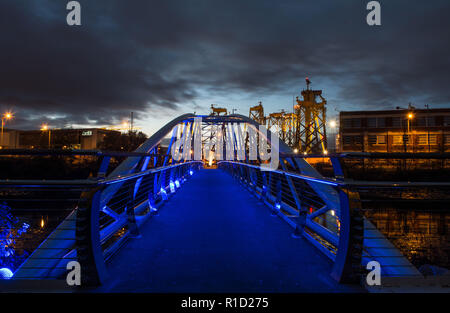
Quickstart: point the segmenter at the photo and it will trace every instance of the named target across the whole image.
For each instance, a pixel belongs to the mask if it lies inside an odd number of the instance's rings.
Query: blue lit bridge
[[[133,153],[89,151],[58,151],[59,155],[96,157],[99,161],[98,173],[89,179],[45,180],[0,180],[0,188],[6,195],[3,200],[13,207],[15,203],[27,203],[35,212],[43,208],[66,212],[64,219],[36,244],[31,254],[17,267],[8,283],[30,281],[66,281],[68,261],[78,261],[81,266],[81,288],[86,291],[129,292],[356,292],[365,291],[360,282],[365,280],[365,265],[374,259],[380,263],[383,277],[422,277],[421,273],[363,215],[359,192],[365,188],[417,188],[428,187],[449,188],[449,183],[371,182],[345,180],[339,159],[352,156],[328,155],[334,169],[334,178],[324,178],[300,155],[295,154],[282,141],[276,146],[269,131],[260,129],[255,122],[241,115],[216,116],[198,116],[187,114],[176,118],[156,133]],[[269,142],[269,147],[279,155],[279,163],[273,171],[262,168],[273,161],[250,160],[252,142],[244,135],[251,130]],[[214,161],[209,154],[204,154],[201,160],[193,160],[199,146],[194,143],[194,134],[201,134],[201,147],[216,151],[223,146],[223,156],[232,154],[233,160]],[[1,152],[5,154],[51,154],[55,151]],[[17,237],[16,244],[34,239],[24,235]],[[109,170],[113,159],[124,159],[116,168]],[[171,138],[167,149],[161,148],[161,140]],[[224,136],[232,140],[231,148],[222,141]]]

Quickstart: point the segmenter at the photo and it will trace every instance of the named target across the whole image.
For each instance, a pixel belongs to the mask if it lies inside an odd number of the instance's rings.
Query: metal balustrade
[[[42,231],[38,226],[32,234],[27,233],[10,237],[16,247],[31,246],[35,249],[23,262],[14,273],[13,279],[62,279],[67,272],[66,265],[71,260],[78,260],[83,268],[82,285],[89,286],[100,284],[106,278],[105,264],[128,238],[139,236],[139,227],[144,221],[157,212],[160,206],[198,169],[200,162],[190,161],[177,163],[167,155],[139,153],[110,153],[86,151],[74,152],[62,151],[62,155],[92,155],[101,156],[102,160],[97,176],[82,180],[0,180],[0,193],[5,194],[2,198],[3,202],[13,207],[15,213],[20,213],[22,218],[27,215],[36,217],[44,212],[57,213],[59,218],[55,221],[43,220]],[[127,156],[139,159],[132,173],[105,177],[106,170],[112,156]],[[34,151],[34,155],[59,155],[60,152],[50,151]],[[29,152],[17,151],[15,155],[28,154]]]
[[[357,193],[333,180],[329,179],[322,179],[282,170],[264,171],[258,166],[241,162],[227,161],[220,161],[219,166],[228,171],[241,183],[254,193],[272,209],[273,214],[281,217],[294,229],[293,236],[304,236],[335,263],[330,275],[338,281],[344,283],[359,282],[362,271],[361,267],[363,236],[363,221],[360,204],[357,197]],[[331,207],[311,188],[310,183],[325,185],[333,189],[340,199],[338,205]],[[281,161],[286,167],[287,160],[283,159]]]
[[[386,194],[422,190],[426,188],[436,191],[440,194],[439,203],[450,204],[450,182],[368,181],[345,179],[342,164],[345,158],[398,159],[417,159],[432,158],[447,160],[449,155],[382,154],[354,153],[327,155],[300,155],[292,153],[281,154],[279,169],[270,171],[264,170],[255,162],[219,161],[219,166],[230,173],[242,184],[270,207],[274,215],[278,215],[294,228],[293,236],[302,235],[333,261],[332,275],[338,282],[362,282],[366,264],[372,260],[380,263],[382,277],[397,278],[423,278],[423,276],[413,264],[381,232],[365,215],[372,210],[365,205],[369,203],[375,203],[381,199],[368,199],[366,195],[369,190],[372,192],[380,190]],[[302,170],[297,167],[295,159],[316,158],[329,160],[333,167],[334,178],[319,178],[301,174]],[[316,188],[317,184],[329,187],[328,195],[333,195],[340,200],[332,205]],[[418,201],[424,206],[433,199],[424,198]],[[397,196],[396,201],[405,201]],[[359,197],[362,192],[363,198]]]

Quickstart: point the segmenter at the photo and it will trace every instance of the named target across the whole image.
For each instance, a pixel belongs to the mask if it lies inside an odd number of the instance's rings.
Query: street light
[[[48,131],[49,134],[48,139],[48,147],[50,150],[51,144],[51,130],[48,125],[48,124],[45,123],[41,125],[41,131]]]
[[[408,134],[409,136],[410,128],[411,121],[414,117],[413,113],[408,113],[407,117],[408,119]]]
[[[2,123],[1,128],[1,142],[0,146],[3,147],[3,136],[4,130],[5,120],[9,120],[13,118],[14,117],[12,113],[11,112],[7,112],[3,114],[1,120]]]

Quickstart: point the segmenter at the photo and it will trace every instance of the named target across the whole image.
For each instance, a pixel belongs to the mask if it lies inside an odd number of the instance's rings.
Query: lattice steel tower
[[[322,96],[322,90],[314,90],[310,89],[310,80],[306,77],[306,82],[307,88],[300,93],[304,100],[300,100],[298,96],[294,108],[294,113],[296,117],[296,129],[294,145],[300,152],[307,153],[327,153],[326,126],[326,101]]]

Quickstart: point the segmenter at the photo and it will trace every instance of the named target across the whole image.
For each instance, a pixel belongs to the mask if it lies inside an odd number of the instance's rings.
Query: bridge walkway
[[[204,170],[195,173],[169,200],[161,209],[159,214],[148,220],[140,230],[142,237],[129,240],[108,264],[109,280],[96,291],[121,292],[312,292],[330,292],[361,291],[358,287],[340,285],[330,278],[331,262],[305,239],[291,237],[292,229],[278,217],[271,216],[269,209],[222,170]]]

